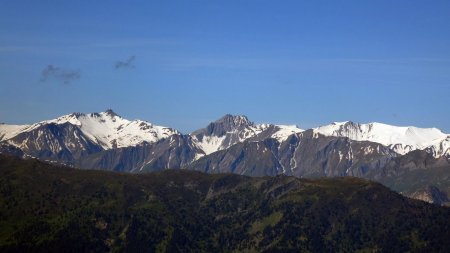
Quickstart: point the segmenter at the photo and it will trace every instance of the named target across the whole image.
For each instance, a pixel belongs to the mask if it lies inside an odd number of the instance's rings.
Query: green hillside
[[[241,252],[406,252],[450,252],[450,209],[405,198],[377,183],[355,178],[345,178],[306,180],[286,176],[254,178],[228,174],[210,175],[192,171],[174,170],[138,175],[96,171],[78,170],[53,166],[34,160],[23,160],[7,156],[0,156],[0,252]]]

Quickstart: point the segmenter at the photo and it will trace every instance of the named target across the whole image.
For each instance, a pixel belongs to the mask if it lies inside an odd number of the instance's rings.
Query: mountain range
[[[226,115],[203,128],[188,134],[184,134],[172,128],[159,126],[140,120],[127,120],[110,109],[104,112],[87,114],[75,113],[29,125],[16,125],[0,124],[0,153],[37,158],[41,160],[81,168],[140,173],[168,169],[187,169],[213,173],[233,173],[251,176],[275,176],[281,174],[303,178],[354,176],[378,181],[408,196],[440,204],[448,203],[450,191],[450,136],[435,128],[400,127],[377,123],[362,124],[351,122],[336,122],[328,125],[310,129],[301,129],[296,126],[268,124],[255,124],[245,116]]]

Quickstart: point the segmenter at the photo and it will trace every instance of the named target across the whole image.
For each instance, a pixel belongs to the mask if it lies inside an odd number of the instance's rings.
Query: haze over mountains
[[[318,177],[355,176],[379,181],[396,190],[415,196],[438,196],[430,192],[437,190],[445,196],[450,192],[449,178],[450,158],[450,136],[435,128],[400,127],[377,123],[361,124],[350,122],[338,122],[328,125],[306,130],[293,126],[266,124],[254,124],[245,116],[226,115],[202,129],[197,130],[190,134],[183,134],[173,128],[157,126],[145,121],[124,119],[110,109],[104,112],[87,114],[74,113],[51,120],[44,121],[29,125],[0,125],[0,152],[25,157],[35,157],[39,159],[81,168],[134,172],[157,171],[167,169],[189,169],[212,173],[229,172],[253,176],[273,176],[281,174],[303,177]],[[423,174],[434,176],[417,184],[415,179]],[[398,180],[405,177],[411,182],[404,187],[399,187]],[[445,198],[429,198],[430,202],[446,203]]]

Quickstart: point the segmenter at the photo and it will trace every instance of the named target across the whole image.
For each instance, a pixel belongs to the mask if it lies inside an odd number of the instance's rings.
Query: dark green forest
[[[356,178],[315,179],[310,180],[284,176],[257,178],[227,174],[217,174],[211,175],[193,171],[171,170],[140,175],[98,171],[80,170],[51,165],[35,160],[26,160],[0,155],[0,252],[450,252],[450,209],[403,197],[378,183]]]

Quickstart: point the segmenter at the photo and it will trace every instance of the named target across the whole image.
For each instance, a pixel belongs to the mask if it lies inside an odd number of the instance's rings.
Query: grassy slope
[[[189,171],[169,171],[140,175],[121,174],[108,172],[76,170],[52,166],[33,160],[26,161],[0,155],[0,251],[69,252],[146,252],[185,251],[190,252],[275,251],[345,252],[352,251],[371,252],[376,251],[399,252],[403,251],[450,252],[450,209],[404,198],[377,183],[354,178],[303,180],[290,177],[254,178],[226,174],[210,175]]]

